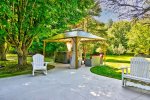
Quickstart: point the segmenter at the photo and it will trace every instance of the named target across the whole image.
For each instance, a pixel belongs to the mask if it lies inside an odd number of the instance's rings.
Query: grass
[[[90,71],[93,73],[104,76],[118,79],[121,79],[121,72],[119,72],[117,68],[112,68],[106,65],[102,65],[104,66],[96,66],[91,68]]]
[[[104,76],[113,78],[117,79],[121,79],[121,72],[120,67],[125,66],[130,66],[130,59],[134,56],[124,55],[119,55],[121,56],[113,55],[107,55],[105,62],[105,65],[92,67],[91,69],[90,69],[92,73],[96,73],[95,74]]]
[[[106,63],[105,64],[111,67],[115,68],[119,68],[123,66],[130,66],[130,60],[133,56],[126,55],[122,55],[118,56],[119,55],[109,55],[107,56],[106,57],[106,62],[105,60]]]
[[[103,66],[98,66],[91,68],[91,72],[96,74],[105,76],[118,79],[121,79],[121,70],[119,68],[122,66],[129,66],[130,64],[130,58],[133,56],[125,55],[118,56],[116,55],[107,55],[105,65]],[[15,54],[8,54],[7,57],[8,61],[0,61],[0,65],[4,66],[6,67],[0,68],[0,78],[4,77],[8,77],[13,76],[25,74],[31,74],[32,68],[31,61],[32,63],[32,57],[30,56],[29,55],[27,59],[28,65],[24,66],[21,66],[17,65],[17,55]],[[49,62],[53,60],[48,57],[47,58],[46,56],[45,61]],[[48,65],[48,69],[50,69],[54,68],[54,66]]]
[[[7,56],[8,60],[6,61],[0,61],[0,65],[2,66],[6,66],[1,68],[0,69],[0,78],[13,76],[25,74],[31,74],[32,72],[32,67],[31,63],[32,61],[32,57],[30,56],[27,57],[27,60],[28,64],[24,66],[21,66],[17,65],[17,55],[13,54],[8,54]],[[48,64],[47,69],[49,70],[55,67],[53,66]],[[45,61],[51,61],[51,59],[47,57],[46,59],[45,57]]]

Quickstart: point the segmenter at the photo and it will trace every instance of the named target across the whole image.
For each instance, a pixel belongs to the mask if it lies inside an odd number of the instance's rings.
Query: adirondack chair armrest
[[[32,67],[34,65],[33,61],[32,63],[31,61]]]
[[[124,67],[120,67],[120,69],[127,69],[131,67],[128,66],[122,66]]]
[[[126,74],[130,74],[129,73],[128,69],[131,67],[124,66],[124,67],[119,68],[122,70],[122,74],[123,76],[126,70]]]
[[[50,62],[44,62],[44,66],[48,66],[46,65]]]

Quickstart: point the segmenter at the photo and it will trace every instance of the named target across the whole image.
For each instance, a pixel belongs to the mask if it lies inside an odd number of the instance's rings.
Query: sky
[[[101,22],[107,23],[111,18],[114,22],[119,20],[118,15],[112,11],[110,10],[112,9],[108,9],[108,8],[103,5],[105,4],[101,4],[100,6],[102,10],[102,13],[101,11],[99,17],[94,17],[95,19]]]
[[[110,20],[108,19],[112,19],[114,21],[118,21],[120,19],[117,17],[118,15],[112,12],[107,10],[103,10],[100,14],[100,18],[99,16],[98,19],[101,23],[102,22],[106,23]]]
[[[101,1],[100,6],[102,10],[101,14],[100,12],[100,17],[96,18],[98,21],[106,23],[110,20],[108,19],[112,19],[113,21],[124,20],[131,20],[133,16],[132,14],[138,14],[143,13],[141,12],[143,8],[144,10],[144,8],[149,6],[147,2],[146,4],[146,0],[118,0],[119,3],[123,4],[127,4],[135,6],[137,6],[135,10],[132,6],[130,7],[129,5],[128,7],[122,6],[118,6],[116,2],[115,6],[111,1],[114,1],[112,0],[100,0]],[[111,11],[112,9],[113,11],[113,7],[118,13],[119,14],[124,14],[124,15],[120,17],[120,19],[116,16],[119,16]],[[139,18],[143,16],[141,15],[138,16]],[[97,1],[98,1],[98,0],[94,0]]]
[[[108,23],[108,22],[111,18],[114,22],[119,20],[118,15],[112,12],[107,10],[103,10],[100,14],[100,16],[98,17],[94,17],[95,19],[101,22]]]

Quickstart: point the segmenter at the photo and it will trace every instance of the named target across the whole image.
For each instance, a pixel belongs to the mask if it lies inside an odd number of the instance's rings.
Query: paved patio
[[[67,67],[65,67],[60,64],[58,64],[59,67],[53,69],[48,72],[48,75],[44,76],[43,74],[38,74],[34,77],[30,75],[24,75],[8,78],[4,78],[0,79],[0,100],[150,100],[150,91],[146,91],[141,89],[131,87],[123,88],[121,85],[121,81],[119,80],[114,79],[92,74],[89,67],[84,67],[77,69],[79,70],[73,69],[68,69],[68,65],[64,65]]]

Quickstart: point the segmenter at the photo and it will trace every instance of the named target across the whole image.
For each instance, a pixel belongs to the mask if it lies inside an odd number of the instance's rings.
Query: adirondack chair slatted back
[[[35,66],[36,64],[36,67],[43,67],[44,65],[44,56],[40,54],[37,54],[33,56],[33,62]]]
[[[130,74],[134,76],[146,78],[150,78],[150,62],[144,58],[140,57],[135,57],[131,59],[131,67]]]

